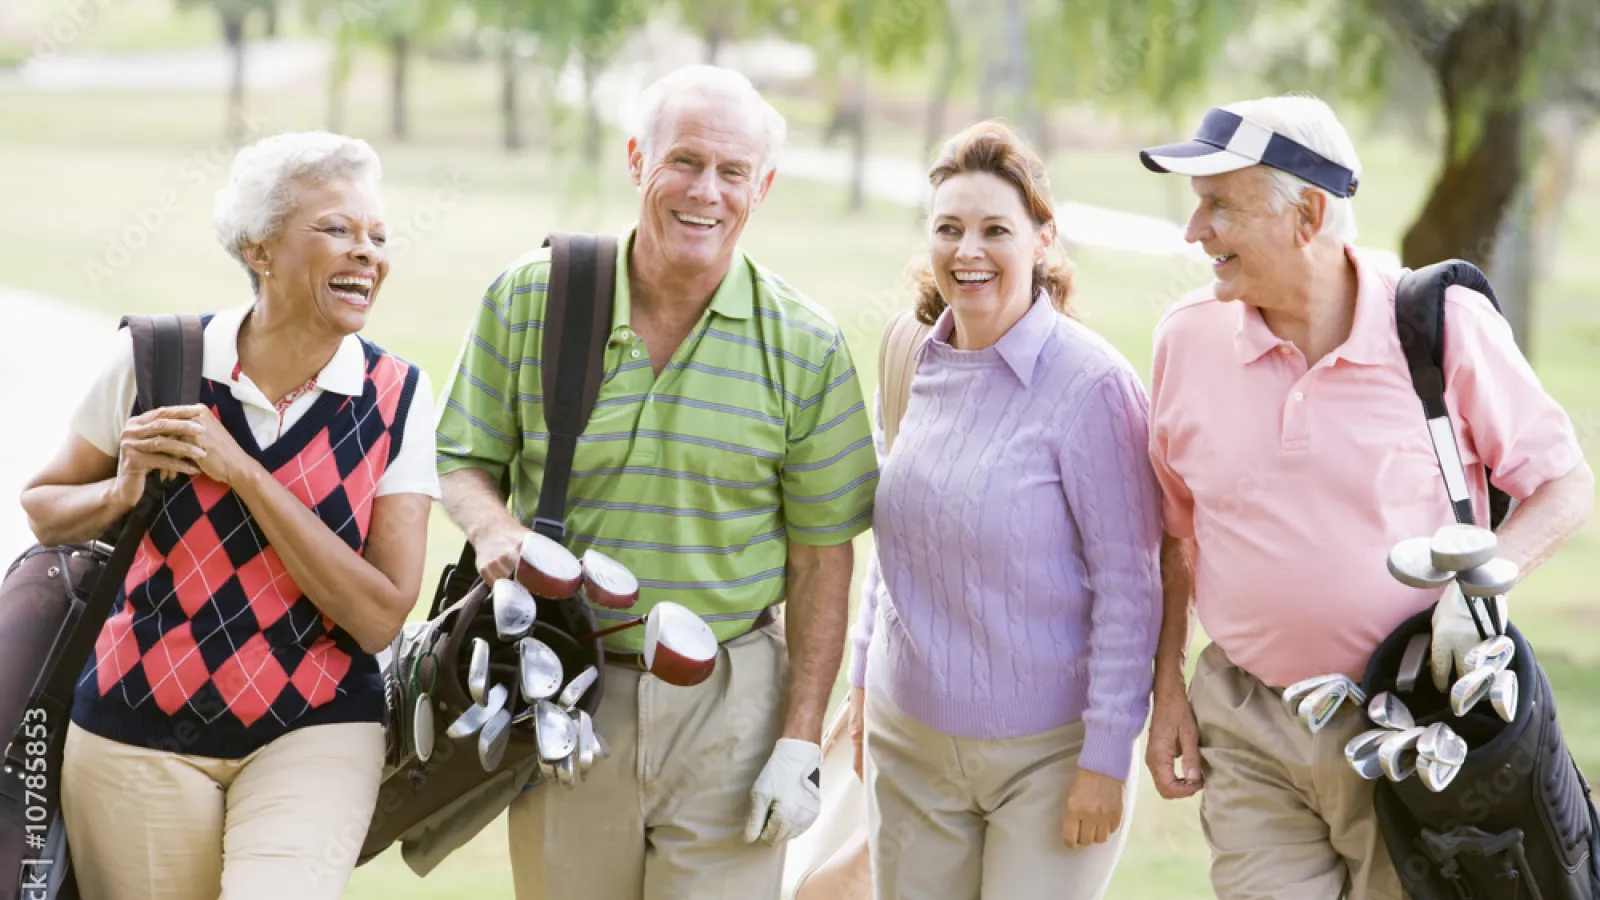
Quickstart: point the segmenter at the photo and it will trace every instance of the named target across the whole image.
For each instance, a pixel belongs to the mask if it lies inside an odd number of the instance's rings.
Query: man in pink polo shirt
[[[1165,617],[1158,654],[1147,762],[1160,794],[1173,799],[1199,793],[1214,891],[1223,900],[1401,898],[1401,890],[1377,828],[1371,787],[1344,763],[1343,746],[1366,725],[1353,704],[1314,736],[1281,702],[1282,688],[1309,677],[1341,672],[1359,681],[1371,653],[1401,622],[1437,603],[1440,593],[1401,586],[1386,570],[1387,551],[1401,539],[1430,535],[1454,518],[1396,331],[1393,296],[1399,272],[1356,250],[1352,198],[1361,170],[1349,137],[1326,103],[1297,96],[1249,101],[1208,112],[1194,140],[1141,153],[1147,168],[1190,176],[1198,202],[1185,235],[1212,256],[1215,282],[1175,303],[1156,328],[1151,397],[1151,458],[1165,493]],[[1588,517],[1595,486],[1568,417],[1548,395],[1518,349],[1507,324],[1481,294],[1453,286],[1446,294],[1445,390],[1479,521],[1488,521],[1485,470],[1519,504],[1498,532],[1500,551],[1526,574],[1545,562]],[[1211,643],[1202,652],[1186,696],[1184,678],[1191,598]],[[1443,635],[1459,612],[1449,603],[1436,607],[1435,635]],[[1443,663],[1449,664],[1450,642],[1437,640]]]

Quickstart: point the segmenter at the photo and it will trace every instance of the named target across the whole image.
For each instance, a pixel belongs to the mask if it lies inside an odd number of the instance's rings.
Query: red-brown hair
[[[1035,150],[1017,133],[996,119],[971,125],[947,141],[927,177],[935,190],[955,175],[978,172],[994,175],[1012,185],[1018,192],[1036,228],[1055,220],[1054,203],[1045,166]],[[1073,266],[1064,256],[1053,262],[1049,257],[1033,269],[1032,294],[1045,290],[1053,306],[1064,315],[1074,315],[1068,303],[1072,288]],[[947,306],[934,279],[930,261],[924,253],[913,262],[911,277],[917,291],[916,317],[925,324],[932,325]]]

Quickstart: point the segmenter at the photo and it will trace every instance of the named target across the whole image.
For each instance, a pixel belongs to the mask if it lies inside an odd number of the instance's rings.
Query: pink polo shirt
[[[1191,293],[1169,310],[1156,328],[1151,397],[1151,459],[1164,491],[1164,517],[1169,534],[1197,540],[1195,599],[1201,625],[1233,662],[1271,686],[1281,687],[1311,676],[1341,672],[1359,679],[1372,651],[1400,622],[1435,603],[1440,593],[1401,586],[1386,570],[1387,551],[1399,539],[1428,535],[1454,519],[1395,329],[1393,298],[1399,271],[1379,271],[1353,248],[1346,249],[1358,269],[1359,287],[1352,332],[1347,342],[1310,368],[1297,347],[1271,333],[1255,307],[1215,300],[1210,287]],[[1445,395],[1455,426],[1479,523],[1486,521],[1485,465],[1492,469],[1495,485],[1518,500],[1573,469],[1583,456],[1568,416],[1545,391],[1517,347],[1508,325],[1480,293],[1454,286],[1446,292]]]

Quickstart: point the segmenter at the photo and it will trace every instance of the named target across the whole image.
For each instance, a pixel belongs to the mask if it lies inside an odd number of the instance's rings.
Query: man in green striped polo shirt
[[[643,93],[638,134],[628,142],[629,171],[643,198],[637,224],[619,243],[612,323],[599,398],[576,452],[566,523],[574,553],[596,547],[631,568],[643,589],[633,616],[666,599],[683,604],[707,620],[723,645],[714,677],[694,689],[669,686],[626,663],[643,639],[638,628],[608,638],[608,686],[595,725],[614,750],[579,789],[526,791],[510,808],[510,845],[518,898],[778,898],[785,842],[811,825],[819,808],[820,732],[845,643],[852,538],[869,527],[877,471],[868,419],[850,350],[829,314],[740,251],[737,238],[770,187],[785,122],[741,75],[698,65],[671,73]],[[443,505],[471,542],[486,580],[510,575],[534,511],[547,449],[540,366],[548,251],[534,251],[499,274],[484,297],[445,393],[438,432]],[[514,467],[516,489],[509,512],[496,487],[507,467]],[[603,619],[625,615],[597,607]],[[762,613],[782,603],[782,617]]]

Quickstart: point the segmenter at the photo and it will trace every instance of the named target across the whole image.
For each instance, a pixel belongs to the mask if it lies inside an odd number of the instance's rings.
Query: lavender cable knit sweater
[[[869,686],[901,711],[953,737],[999,739],[1031,735],[1084,719],[1087,733],[1079,767],[1124,780],[1130,775],[1133,746],[1145,722],[1161,613],[1159,565],[1160,493],[1147,456],[1147,398],[1132,367],[1107,341],[1038,300],[994,347],[962,352],[949,344],[954,322],[947,309],[927,341],[898,437],[886,460],[878,429],[881,472],[873,518],[876,552],[869,562],[850,671],[852,686]]]

